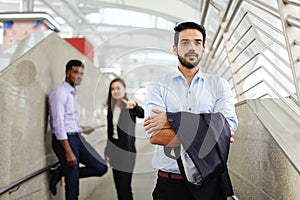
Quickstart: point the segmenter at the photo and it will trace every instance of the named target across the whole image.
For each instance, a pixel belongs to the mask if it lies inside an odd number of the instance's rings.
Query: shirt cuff
[[[62,134],[54,134],[57,140],[67,140],[68,138],[66,133]]]

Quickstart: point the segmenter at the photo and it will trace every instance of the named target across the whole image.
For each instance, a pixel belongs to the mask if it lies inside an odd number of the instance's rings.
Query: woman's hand
[[[137,104],[133,101],[128,101],[124,99],[121,100],[126,104],[126,109],[133,109],[136,105]]]

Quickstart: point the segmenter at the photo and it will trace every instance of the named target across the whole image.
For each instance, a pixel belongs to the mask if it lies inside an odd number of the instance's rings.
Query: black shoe
[[[49,188],[52,194],[55,196],[57,192],[56,190],[56,186],[59,181],[61,180],[62,176],[61,169],[59,165],[57,168],[52,170],[50,168],[50,181]]]

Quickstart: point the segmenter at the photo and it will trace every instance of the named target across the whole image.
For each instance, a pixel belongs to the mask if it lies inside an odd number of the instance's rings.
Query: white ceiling
[[[95,66],[103,68],[114,67],[122,73],[129,77],[128,79],[137,78],[127,73],[133,70],[138,70],[143,74],[166,71],[168,69],[176,66],[176,59],[172,54],[173,27],[176,21],[187,20],[187,19],[201,22],[205,18],[203,23],[207,29],[207,49],[209,49],[215,37],[217,31],[223,14],[226,9],[229,0],[217,0],[213,1],[205,0],[22,0],[0,0],[0,12],[17,12],[21,11],[46,12],[62,26],[61,30],[57,33],[62,37],[86,37],[95,48]],[[125,21],[123,20],[128,18],[130,14],[123,14],[123,10],[128,10],[136,12],[133,18],[131,17],[126,24],[119,25]],[[109,9],[116,9],[117,13],[111,16],[103,15]],[[207,14],[203,16],[205,5],[209,5]],[[139,13],[146,13],[150,15],[145,18]],[[147,71],[140,69],[140,66],[147,66]],[[132,86],[140,84],[140,81],[136,81]],[[168,66],[163,70],[163,66]]]

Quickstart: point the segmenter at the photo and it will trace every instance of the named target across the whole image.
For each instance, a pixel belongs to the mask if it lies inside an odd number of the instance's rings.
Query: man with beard
[[[63,175],[65,178],[65,200],[77,200],[79,195],[79,179],[94,176],[101,176],[107,172],[107,166],[104,160],[88,142],[84,138],[81,134],[83,133],[91,133],[94,129],[89,126],[79,126],[79,117],[77,103],[76,86],[80,85],[84,72],[84,64],[78,60],[71,60],[66,64],[65,77],[65,81],[49,95],[49,104],[50,122],[53,135],[52,138],[52,147],[59,160],[61,167],[51,171],[50,190],[54,196],[56,193],[56,185]],[[79,166],[80,163],[85,166]]]
[[[174,29],[175,30],[173,52],[178,56],[178,66],[175,72],[165,75],[148,87],[145,99],[146,113],[144,124],[145,129],[151,143],[155,145],[155,150],[152,162],[153,168],[158,169],[158,177],[155,189],[152,194],[154,200],[218,200],[226,199],[226,195],[231,196],[230,192],[224,195],[221,187],[219,183],[219,177],[209,181],[202,186],[197,186],[198,181],[201,180],[201,175],[197,170],[194,163],[186,152],[183,150],[181,141],[179,140],[171,126],[172,121],[167,117],[167,113],[185,112],[197,114],[206,113],[220,113],[223,115],[230,126],[229,133],[230,142],[233,142],[233,136],[238,124],[234,106],[234,99],[229,85],[225,79],[201,72],[198,65],[205,50],[205,45],[206,33],[205,28],[197,23],[189,21],[185,21],[177,24]],[[176,147],[181,147],[179,152],[180,160],[184,166],[184,172],[178,162],[178,152]],[[182,129],[193,129],[194,127],[178,127]],[[166,151],[169,147],[171,150],[167,153]],[[191,186],[195,183],[195,187]]]

